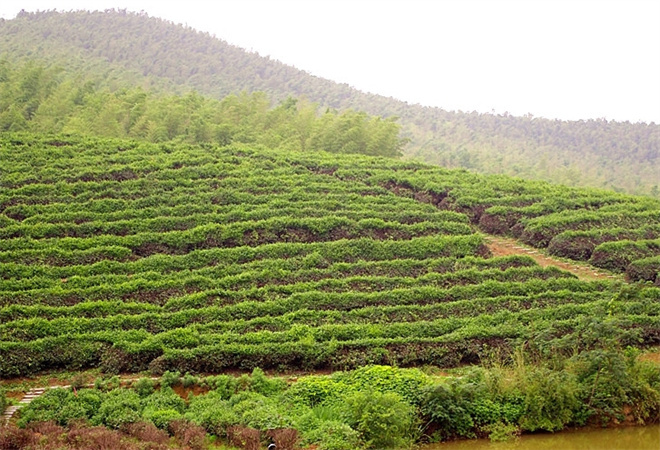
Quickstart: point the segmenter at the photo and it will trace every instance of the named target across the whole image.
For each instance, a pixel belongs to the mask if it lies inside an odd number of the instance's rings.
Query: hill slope
[[[276,101],[291,95],[303,96],[322,105],[340,109],[354,108],[382,116],[398,116],[405,136],[411,140],[405,153],[409,156],[449,167],[462,167],[484,172],[502,173],[556,181],[571,185],[585,185],[609,187],[633,193],[658,195],[658,174],[660,170],[660,126],[653,124],[632,124],[596,120],[569,122],[528,117],[452,112],[409,104],[380,96],[362,93],[347,86],[312,76],[304,72],[232,46],[207,34],[143,15],[115,12],[91,12],[22,14],[14,20],[0,22],[0,57],[13,61],[31,59],[47,60],[63,69],[103,78],[108,86],[143,85],[176,92],[192,89],[217,98],[239,91],[264,91]]]
[[[348,368],[370,363],[453,366],[461,362],[476,361],[489,349],[509,350],[523,340],[531,342],[542,352],[567,350],[592,345],[580,338],[584,330],[607,319],[608,326],[618,328],[622,345],[654,342],[657,338],[660,289],[648,286],[623,287],[614,281],[585,282],[560,269],[539,267],[529,256],[490,257],[482,235],[474,231],[474,224],[493,228],[508,225],[530,242],[540,246],[556,233],[600,221],[632,232],[643,225],[657,232],[660,216],[659,203],[609,192],[564,188],[501,177],[487,177],[383,158],[255,150],[241,144],[225,147],[5,134],[0,141],[0,159],[4,161],[0,212],[0,377],[24,375],[52,368],[102,367],[106,371],[168,370],[218,372],[231,368]],[[566,209],[573,204],[568,218],[558,222],[552,208]],[[652,257],[655,248],[649,244],[636,258]],[[594,213],[581,222],[587,205]]]

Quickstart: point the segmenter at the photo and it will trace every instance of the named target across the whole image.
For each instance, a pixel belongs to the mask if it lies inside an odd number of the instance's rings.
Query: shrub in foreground
[[[409,447],[424,435],[431,440],[490,436],[492,440],[505,440],[526,431],[558,431],[570,426],[579,426],[588,423],[615,423],[625,420],[642,424],[660,421],[660,365],[640,360],[638,351],[613,349],[620,335],[610,335],[602,327],[583,334],[583,340],[600,339],[600,344],[569,358],[530,364],[524,355],[515,355],[514,362],[489,368],[474,367],[461,369],[461,376],[432,377],[418,370],[379,366],[369,366],[350,372],[339,372],[329,376],[306,376],[286,387],[281,379],[266,377],[261,370],[240,377],[218,376],[198,381],[215,390],[192,397],[187,405],[170,386],[141,397],[134,389],[118,388],[106,393],[97,389],[51,389],[21,410],[19,422],[20,427],[40,427],[41,434],[70,433],[93,445],[105,435],[116,448],[133,448],[120,436],[129,435],[141,442],[153,442],[155,447],[165,445],[166,429],[181,445],[191,448],[204,448],[207,433],[239,444],[243,448],[255,448],[266,440],[278,441],[280,448],[293,448],[296,444],[315,445],[321,450],[377,449]],[[23,448],[31,442],[32,435],[12,429],[0,431],[0,440],[12,448]],[[85,420],[97,427],[84,427]]]
[[[406,447],[414,443],[415,412],[411,405],[404,401],[400,395],[392,392],[381,393],[376,391],[363,391],[347,396],[343,401],[343,414],[348,425],[359,432],[366,443],[368,447],[381,449]]]

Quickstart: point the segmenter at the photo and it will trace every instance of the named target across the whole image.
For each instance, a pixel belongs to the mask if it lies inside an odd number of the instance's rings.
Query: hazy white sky
[[[345,83],[362,90],[421,104],[453,110],[522,114],[569,120],[599,118],[660,123],[660,0],[246,0],[186,1],[107,0],[4,0],[0,6],[0,16],[10,20],[19,11],[124,8],[181,23],[209,32],[230,43],[278,60],[318,76]]]

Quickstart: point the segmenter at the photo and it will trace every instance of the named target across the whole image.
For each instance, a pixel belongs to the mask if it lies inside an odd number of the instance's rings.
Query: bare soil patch
[[[588,281],[610,279],[622,279],[622,277],[609,274],[590,265],[578,262],[567,262],[547,255],[542,253],[537,249],[527,246],[513,239],[496,236],[486,236],[486,244],[494,256],[525,255],[531,257],[542,267],[554,266],[572,273],[582,280]]]
[[[649,351],[645,353],[640,356],[640,359],[644,361],[649,361],[653,362],[657,364],[660,364],[660,347],[654,347],[650,349],[649,350]]]

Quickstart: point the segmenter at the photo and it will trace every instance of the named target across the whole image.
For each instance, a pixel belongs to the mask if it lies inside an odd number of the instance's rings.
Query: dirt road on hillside
[[[544,254],[537,249],[527,246],[513,239],[497,236],[487,235],[485,240],[488,247],[494,256],[523,255],[529,256],[534,259],[541,267],[554,266],[572,273],[576,275],[579,279],[587,281],[595,280],[612,279],[624,280],[623,276],[619,276],[613,275],[603,272],[596,268],[587,264],[573,261],[563,261]]]

